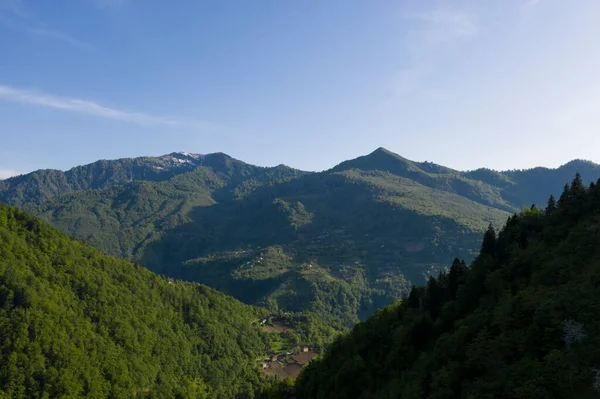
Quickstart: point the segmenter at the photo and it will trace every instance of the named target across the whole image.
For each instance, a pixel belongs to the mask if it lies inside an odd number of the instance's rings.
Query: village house
[[[271,355],[269,358],[270,361],[272,362],[277,361],[277,355]]]
[[[307,352],[309,351],[309,347],[305,345],[304,345],[302,346],[301,347],[301,352]]]

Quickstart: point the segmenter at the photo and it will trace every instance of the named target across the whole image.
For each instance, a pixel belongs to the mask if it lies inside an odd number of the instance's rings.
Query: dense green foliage
[[[173,153],[159,157],[150,157],[128,158],[113,160],[101,160],[87,165],[75,167],[68,171],[64,172],[57,170],[40,170],[27,174],[0,181],[0,201],[17,206],[21,206],[28,203],[35,203],[67,193],[87,190],[102,189],[129,182],[144,181],[164,181],[176,176],[190,171],[199,166],[208,166],[217,173],[228,173],[232,165],[232,159],[225,154],[219,153],[205,155],[184,153]],[[263,168],[253,167],[255,171],[266,170],[278,168]]]
[[[18,206],[31,202],[36,202],[59,195],[74,191],[105,188],[119,183],[139,180],[156,181],[166,180],[173,176],[186,171],[198,163],[195,158],[178,154],[171,154],[159,158],[145,157],[130,159],[122,159],[111,161],[101,160],[91,164],[76,167],[66,172],[55,170],[41,170],[25,175],[19,176],[0,182],[0,201]]]
[[[340,338],[330,346],[322,358],[312,362],[297,381],[296,386],[300,398],[582,398],[597,398],[600,394],[600,244],[600,183],[586,188],[578,173],[571,185],[567,185],[557,202],[552,196],[545,211],[533,206],[510,217],[498,235],[491,225],[484,235],[480,253],[469,268],[457,258],[448,270],[430,278],[426,286],[412,288],[410,294],[394,305],[379,311],[367,321],[356,326],[351,333]]]
[[[259,330],[255,321],[265,312],[246,305],[202,285],[170,280],[157,276],[141,266],[101,254],[97,250],[71,239],[40,221],[17,210],[0,204],[0,397],[13,398],[89,397],[94,398],[157,397],[205,398],[253,398],[262,390],[256,360],[265,352],[269,338]]]
[[[268,333],[266,339],[269,354],[279,354],[283,352],[298,350],[299,346],[308,344],[314,350],[320,352],[330,344],[333,338],[339,334],[337,330],[310,312],[294,313],[285,312],[271,315],[267,318],[266,326],[276,323],[288,327],[287,331],[279,334]]]
[[[490,222],[499,227],[509,214],[553,191],[547,185],[564,181],[561,176],[574,165],[580,167],[586,181],[600,176],[600,170],[595,164],[576,162],[555,170],[539,169],[528,171],[495,172],[484,170],[464,173],[430,163],[412,162],[380,148],[371,154],[341,164],[331,170],[319,173],[304,173],[284,166],[261,168],[235,160],[223,154],[200,156],[177,155],[129,160],[105,161],[72,169],[60,179],[46,179],[43,171],[0,182],[0,198],[43,218],[75,238],[89,243],[107,253],[140,262],[152,270],[172,277],[202,282],[249,303],[267,307],[272,311],[313,312],[333,326],[350,326],[391,302],[416,283],[442,270],[455,255],[470,262],[477,253],[482,233]]]
[[[282,180],[296,174],[294,170],[287,168],[261,168],[243,165],[246,169],[238,171],[240,164],[232,164],[230,170],[222,171],[217,165],[211,168],[199,167],[162,182],[140,181],[117,185],[101,190],[78,191],[56,197],[37,204],[30,203],[23,206],[25,210],[40,216],[74,237],[85,241],[110,254],[131,259],[139,259],[143,256],[146,244],[160,238],[162,234],[180,225],[192,221],[188,215],[193,208],[214,205],[217,199],[238,197],[260,184],[274,180]],[[225,157],[222,162],[230,162]],[[251,177],[244,178],[245,173]]]

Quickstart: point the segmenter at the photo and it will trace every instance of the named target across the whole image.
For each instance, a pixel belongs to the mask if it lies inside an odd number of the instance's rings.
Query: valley
[[[482,375],[469,364],[480,356],[472,334],[489,339],[483,332],[461,334],[460,318],[477,317],[494,330],[508,309],[498,308],[491,322],[485,312],[513,288],[527,292],[535,266],[541,268],[534,281],[557,286],[564,304],[571,289],[577,280],[557,273],[556,266],[577,257],[594,259],[598,185],[584,186],[583,180],[599,172],[597,165],[577,162],[572,165],[590,168],[548,201],[546,208],[517,205],[534,197],[530,183],[522,191],[514,180],[509,187],[465,178],[475,172],[455,172],[435,165],[413,163],[387,151],[379,151],[320,173],[305,173],[287,167],[257,168],[221,155],[191,157],[203,163],[175,162],[171,177],[132,181],[109,178],[93,166],[88,188],[101,181],[102,188],[63,189],[62,195],[44,186],[37,173],[1,182],[4,198],[29,198],[18,205],[55,225],[77,240],[16,209],[0,204],[0,325],[3,335],[2,393],[14,397],[75,393],[89,397],[188,397],[325,398],[386,392],[396,395],[426,394],[408,382],[398,382],[391,370],[417,380],[428,373],[413,355],[418,348],[438,367],[447,361],[431,345],[467,338],[468,360],[450,352],[454,371],[476,381]],[[426,387],[426,392],[484,391],[458,384],[455,377],[443,377],[451,364],[434,373],[440,381]],[[577,362],[564,366],[576,374],[576,390],[585,396],[589,391],[588,377]],[[576,353],[585,365],[595,365],[594,350]],[[522,182],[526,180],[515,171],[499,175]],[[571,252],[573,239],[590,250]],[[89,244],[128,260],[122,260],[99,253]],[[581,306],[592,306],[585,296],[573,296]],[[593,297],[594,288],[583,283],[577,287]],[[593,283],[598,273],[585,269],[582,273]],[[537,298],[554,309],[554,318],[564,318],[560,309]],[[595,331],[595,324],[585,318],[586,331]],[[514,367],[509,360],[503,368],[509,377]],[[556,347],[557,338],[547,337],[543,342]],[[132,176],[132,172],[112,171],[113,176]],[[545,171],[551,176],[560,176],[561,169]],[[567,387],[553,384],[552,391],[564,391]],[[555,241],[559,252],[545,249]],[[373,358],[364,351],[370,348],[380,357]],[[54,322],[62,326],[60,332],[50,329]],[[537,176],[540,170],[518,172]],[[538,368],[554,367],[545,360]],[[449,254],[459,254],[449,266]],[[389,331],[400,340],[389,341]],[[503,226],[497,236],[493,226]]]
[[[600,99],[600,1],[517,0],[505,1],[280,1],[0,0],[0,399],[600,399],[600,118],[597,110]]]
[[[177,153],[155,158],[150,157],[99,162],[75,168],[67,172],[41,171],[0,182],[0,199],[41,217],[78,240],[86,242],[107,253],[137,262],[160,274],[184,280],[201,282],[246,302],[274,311],[311,312],[336,329],[342,330],[369,316],[376,310],[391,303],[414,285],[439,272],[455,257],[471,261],[477,253],[482,233],[489,223],[501,228],[511,213],[542,198],[562,185],[578,169],[586,181],[596,178],[600,171],[596,164],[575,161],[557,169],[540,168],[522,171],[496,172],[483,169],[470,172],[459,172],[436,164],[414,162],[381,148],[368,155],[344,162],[325,172],[305,172],[281,165],[270,168],[252,166],[221,153],[204,155]]]

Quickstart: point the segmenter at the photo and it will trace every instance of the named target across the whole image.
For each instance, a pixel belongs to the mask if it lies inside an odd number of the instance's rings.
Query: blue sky
[[[194,0],[0,0],[0,177],[42,168],[65,169],[96,160],[184,151],[204,153],[222,151],[247,162],[262,165],[287,164],[301,169],[320,170],[383,146],[412,160],[431,161],[464,170],[483,166],[504,169],[560,165],[576,157],[600,162],[600,45],[600,3],[596,0],[409,1],[319,0]]]

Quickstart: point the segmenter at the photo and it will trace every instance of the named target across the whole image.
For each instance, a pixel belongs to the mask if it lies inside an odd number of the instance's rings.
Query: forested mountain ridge
[[[204,157],[203,164],[179,173],[168,180],[160,181],[139,180],[130,182],[112,183],[107,188],[94,190],[75,191],[37,202],[26,203],[21,207],[29,212],[40,216],[74,237],[85,241],[110,254],[130,259],[140,259],[146,243],[154,240],[166,231],[191,220],[188,215],[193,208],[215,205],[218,201],[231,201],[242,198],[261,186],[283,181],[306,173],[282,165],[270,168],[256,167],[233,159],[223,154],[211,154]]]
[[[188,172],[200,166],[208,168],[215,173],[223,175],[231,175],[234,170],[242,177],[255,174],[268,173],[268,169],[289,169],[292,175],[297,174],[293,170],[282,165],[276,168],[263,168],[245,164],[222,153],[198,154],[179,152],[156,157],[125,158],[114,160],[102,160],[86,165],[75,167],[65,172],[51,169],[41,170],[0,181],[0,201],[15,206],[22,206],[28,203],[35,203],[67,193],[86,190],[102,189],[129,182],[146,181],[164,181],[183,173]]]
[[[0,397],[13,398],[83,397],[98,398],[150,397],[213,398],[254,397],[260,395],[261,385],[256,359],[265,353],[267,339],[252,322],[264,313],[203,285],[169,280],[158,276],[139,265],[104,255],[87,245],[72,240],[48,225],[13,208],[0,204],[0,382]]]
[[[386,171],[398,176],[408,178],[425,186],[455,193],[470,199],[476,202],[507,211],[519,210],[524,204],[543,203],[550,193],[556,195],[560,194],[558,187],[571,179],[576,173],[580,173],[584,182],[590,183],[600,177],[600,165],[589,161],[577,160],[572,161],[555,169],[542,167],[530,169],[504,171],[500,172],[485,168],[465,172],[459,171],[429,162],[417,162],[411,161],[383,148],[379,148],[371,154],[344,162],[332,169],[338,171],[353,169]]]
[[[465,177],[486,182],[491,185],[498,187],[501,191],[502,197],[516,207],[520,204],[525,204],[528,199],[530,203],[544,204],[548,195],[553,193],[557,198],[560,193],[558,187],[571,179],[576,173],[580,174],[582,181],[588,184],[597,180],[600,176],[600,165],[584,160],[573,160],[555,169],[540,167],[529,169],[498,172],[487,169],[480,169],[463,173]]]
[[[479,255],[469,268],[456,258],[449,270],[430,278],[426,286],[414,288],[397,304],[383,309],[332,344],[321,359],[312,362],[296,383],[298,398],[449,398],[600,398],[600,300],[600,180],[586,188],[578,174],[570,185],[566,185],[559,199],[550,198],[545,209],[532,206],[510,217],[498,234],[490,226],[484,236]]]
[[[455,255],[470,261],[477,253],[481,235],[489,223],[500,227],[511,213],[551,192],[549,181],[556,187],[563,185],[564,170],[580,169],[585,182],[600,177],[600,170],[596,164],[578,162],[556,169],[534,169],[530,171],[496,172],[485,170],[461,172],[427,162],[412,162],[382,148],[368,155],[344,162],[329,171],[308,173],[281,166],[270,168],[254,167],[219,153],[189,162],[173,176],[152,180],[122,180],[104,182],[104,188],[68,192],[20,205],[27,211],[43,218],[75,238],[85,241],[110,254],[138,261],[154,271],[178,278],[202,282],[250,303],[285,311],[309,310],[329,319],[331,324],[349,326],[390,302],[430,273],[437,273]],[[29,183],[14,177],[5,181],[3,198],[22,197]]]

